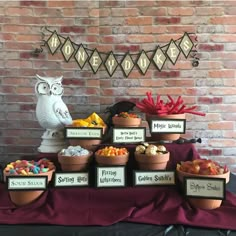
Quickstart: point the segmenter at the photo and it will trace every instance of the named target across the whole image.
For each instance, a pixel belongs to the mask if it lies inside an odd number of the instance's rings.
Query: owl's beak
[[[52,95],[52,91],[50,89],[49,94]]]

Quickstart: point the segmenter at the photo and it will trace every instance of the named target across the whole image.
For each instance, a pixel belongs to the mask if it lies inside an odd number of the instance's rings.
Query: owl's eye
[[[63,86],[62,88],[61,84],[53,84],[51,90],[53,94],[58,95],[62,95],[63,93]]]
[[[49,90],[49,85],[47,83],[43,82],[42,82],[38,84],[37,89],[38,93],[41,94],[48,94]]]

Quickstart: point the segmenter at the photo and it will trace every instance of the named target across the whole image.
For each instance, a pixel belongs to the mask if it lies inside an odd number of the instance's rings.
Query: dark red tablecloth
[[[107,226],[121,221],[134,222],[161,225],[180,224],[194,226],[216,228],[236,230],[235,220],[236,212],[236,195],[227,191],[226,198],[220,208],[212,210],[204,210],[192,208],[184,198],[179,190],[179,186],[134,187],[130,186],[123,188],[111,188],[107,189],[103,188],[99,189],[93,187],[79,188],[67,188],[60,189],[50,188],[37,200],[33,203],[22,207],[16,207],[11,203],[4,185],[0,183],[0,224],[33,224],[74,225],[81,226],[96,225]],[[179,160],[190,160],[199,157],[193,145],[191,144],[170,144],[166,146],[171,153],[171,160],[167,169],[173,169]]]

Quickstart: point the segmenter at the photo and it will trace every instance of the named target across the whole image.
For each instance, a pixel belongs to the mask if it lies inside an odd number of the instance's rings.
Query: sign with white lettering
[[[150,170],[152,171],[135,171],[133,172],[134,176],[134,181],[133,185],[135,186],[139,186],[148,185],[146,186],[153,185],[175,185],[175,171],[168,171],[154,170],[156,171]]]
[[[161,119],[156,119],[151,121],[151,133],[185,133],[186,125],[186,119],[163,119],[159,118]]]
[[[7,182],[7,189],[10,190],[18,190],[22,191],[35,190],[45,190],[47,187],[48,177],[46,176],[7,176],[6,180]]]
[[[143,127],[138,128],[132,127],[128,128],[113,128],[113,143],[136,143],[143,142],[145,141],[146,133],[146,129],[147,128]]]
[[[60,173],[56,172],[54,176],[54,186],[57,187],[74,187],[85,186],[89,186],[89,173],[87,172],[66,172]]]
[[[217,199],[225,199],[226,184],[224,178],[208,178],[202,177],[204,178],[190,177],[185,177],[184,179],[185,191],[185,195],[188,197],[202,198]]]
[[[125,187],[126,185],[126,177],[125,166],[114,166],[110,167],[96,167],[96,186],[99,187]]]
[[[91,127],[87,128],[81,127],[65,127],[65,138],[67,138],[74,139],[72,138],[81,139],[100,139],[102,138],[102,134],[103,130],[102,128],[97,128]]]

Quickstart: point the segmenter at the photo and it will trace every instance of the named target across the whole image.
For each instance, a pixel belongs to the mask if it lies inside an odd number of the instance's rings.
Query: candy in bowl
[[[117,114],[114,116],[112,118],[113,125],[116,127],[139,127],[141,123],[141,119],[137,114],[133,113],[126,112],[122,112],[118,114]]]
[[[129,154],[128,150],[124,147],[105,146],[104,148],[98,149],[95,153],[95,159],[98,164],[99,165],[104,166],[109,166],[124,165],[128,162]]]
[[[66,149],[61,150],[58,154],[58,162],[60,163],[62,171],[82,171],[87,170],[89,164],[91,160],[93,153],[93,152],[81,147],[82,146],[70,146]]]
[[[200,158],[202,159],[197,159],[192,161],[188,161],[182,162],[179,164],[177,164],[176,173],[177,171],[177,176],[181,184],[183,184],[184,178],[187,177],[193,177],[202,178],[206,177],[213,178],[220,178],[225,179],[225,181],[226,185],[229,181],[230,177],[230,172],[226,166],[222,166],[218,163],[212,160],[206,159],[204,159]],[[214,209],[220,207],[222,203],[222,199],[202,198],[192,197],[188,197],[187,199],[191,205],[197,208],[206,209]]]
[[[165,170],[170,157],[170,153],[169,153],[164,145],[157,145],[146,143],[144,143],[137,146],[136,146],[134,155],[139,167],[139,169],[144,170]]]
[[[9,163],[5,168],[3,171],[4,181],[8,180],[7,179],[7,176],[20,176],[24,177],[31,176],[46,176],[47,178],[48,184],[51,180],[53,174],[55,170],[55,167],[53,163],[47,159],[44,158],[37,161],[31,160],[32,161],[24,160],[18,160],[14,162]],[[37,199],[43,194],[45,190],[10,190],[9,193],[10,198],[13,203],[17,206],[22,206],[31,203]]]
[[[106,124],[100,116],[94,112],[91,115],[84,119],[77,119],[73,120],[73,122],[71,126],[67,127],[68,128],[85,128],[92,131],[93,128],[98,128],[102,129],[102,133],[101,138],[96,138],[91,137],[87,138],[70,138],[69,141],[70,145],[75,146],[80,146],[91,151],[95,151],[97,149],[97,145],[101,144],[103,140],[103,137],[107,130],[107,126]]]

